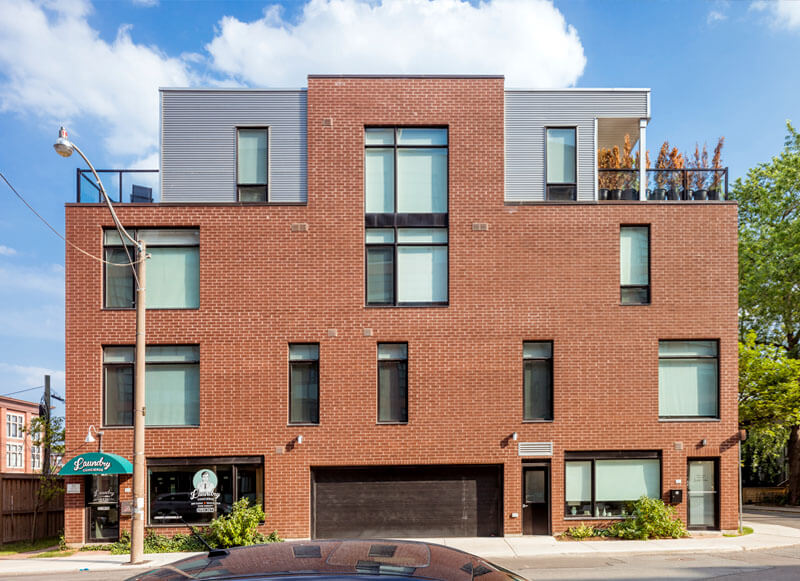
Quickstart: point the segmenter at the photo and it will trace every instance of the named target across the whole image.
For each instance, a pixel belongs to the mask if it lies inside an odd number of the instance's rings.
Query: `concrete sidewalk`
[[[548,536],[528,536],[497,538],[442,538],[416,539],[437,543],[466,551],[488,559],[572,555],[591,555],[627,553],[708,552],[740,551],[786,547],[800,544],[800,529],[768,524],[745,524],[753,527],[755,533],[740,537],[729,537],[704,535],[693,538],[645,541],[560,541]],[[146,554],[147,563],[139,566],[127,565],[128,555],[114,555],[98,552],[78,552],[69,557],[51,558],[0,558],[0,578],[29,574],[56,574],[60,572],[127,570],[133,575],[144,570],[159,567],[177,560],[205,553],[176,553]]]

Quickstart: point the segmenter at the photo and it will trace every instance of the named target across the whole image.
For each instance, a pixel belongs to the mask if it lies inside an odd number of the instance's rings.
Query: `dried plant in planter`
[[[712,159],[712,168],[715,170],[719,170],[722,168],[721,163],[721,152],[724,144],[725,136],[720,137],[716,146],[714,149],[714,153]],[[717,192],[719,191],[721,182],[723,175],[721,171],[714,171],[712,174],[712,182],[710,190]]]
[[[655,168],[659,170],[664,170],[669,169],[669,143],[665,140],[660,149],[657,158]],[[659,189],[664,189],[667,182],[667,172],[663,171],[658,171],[655,179]]]
[[[696,145],[693,160],[690,162],[689,167],[696,170],[707,169],[708,167],[708,155],[707,146],[705,143],[701,154],[698,143]],[[703,171],[696,171],[689,174],[689,182],[694,190],[698,191],[706,189],[705,187],[707,180],[707,172]]]

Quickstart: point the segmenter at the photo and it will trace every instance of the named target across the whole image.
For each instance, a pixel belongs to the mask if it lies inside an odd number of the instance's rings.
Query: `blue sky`
[[[91,2],[84,0],[0,0],[0,135],[5,146],[0,151],[0,170],[57,230],[64,232],[64,203],[74,201],[76,158],[62,159],[51,149],[61,123],[98,168],[158,168],[158,86],[211,86],[302,87],[308,73],[505,73],[507,87],[651,87],[652,120],[647,131],[652,158],[664,138],[686,150],[725,135],[724,164],[731,167],[731,179],[744,175],[748,168],[775,155],[782,147],[787,118],[800,124],[800,2],[588,0],[495,0],[484,2],[408,0],[403,2],[346,0],[193,2],[130,0]],[[55,390],[64,394],[64,244],[28,211],[5,185],[0,182],[0,395],[42,385],[43,373],[51,373]],[[42,389],[19,393],[16,397],[38,400]]]

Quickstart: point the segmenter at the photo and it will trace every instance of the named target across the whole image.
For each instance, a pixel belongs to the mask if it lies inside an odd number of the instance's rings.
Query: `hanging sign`
[[[69,475],[94,475],[117,474],[132,474],[133,468],[131,462],[119,455],[108,453],[99,453],[93,452],[78,455],[66,462],[59,472],[60,476]]]

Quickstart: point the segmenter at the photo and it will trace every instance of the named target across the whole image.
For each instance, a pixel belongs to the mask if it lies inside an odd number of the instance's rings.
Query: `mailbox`
[[[682,503],[683,493],[682,489],[670,489],[670,504],[678,504]]]

